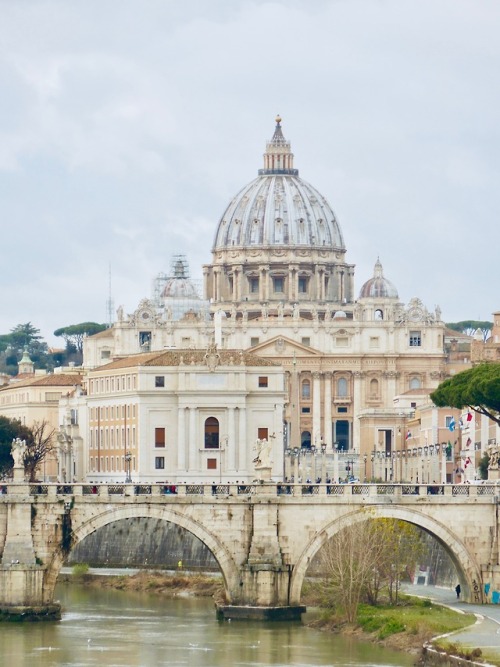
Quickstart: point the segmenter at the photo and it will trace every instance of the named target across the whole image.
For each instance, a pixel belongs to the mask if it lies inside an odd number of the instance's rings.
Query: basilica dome
[[[293,156],[289,142],[283,136],[280,117],[278,115],[273,137],[267,144],[264,156],[264,168],[259,170],[257,178],[241,189],[229,204],[221,218],[215,235],[214,251],[236,247],[258,247],[297,246],[345,252],[345,246],[341,230],[334,213],[327,200],[312,186],[299,177],[298,170],[293,168]]]
[[[396,288],[388,279],[384,277],[382,265],[378,258],[374,268],[374,274],[372,278],[365,282],[360,291],[359,298],[392,298],[397,299],[399,298],[398,293]]]

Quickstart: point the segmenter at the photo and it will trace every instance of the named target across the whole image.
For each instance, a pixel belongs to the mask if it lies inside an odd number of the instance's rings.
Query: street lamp
[[[125,483],[130,483],[132,482],[131,475],[131,461],[132,457],[130,451],[127,451],[125,455],[126,472],[126,476]]]

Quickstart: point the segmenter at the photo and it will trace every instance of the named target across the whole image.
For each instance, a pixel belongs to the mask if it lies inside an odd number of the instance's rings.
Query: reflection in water
[[[72,585],[58,587],[57,595],[63,606],[63,619],[57,623],[21,624],[4,625],[0,634],[0,652],[2,664],[20,667],[105,666],[116,667],[191,666],[195,667],[332,666],[410,666],[414,661],[408,656],[382,650],[377,647],[311,630],[297,623],[221,622],[216,620],[212,601],[205,599],[179,598],[171,600],[145,594],[135,594],[106,590],[94,590]]]

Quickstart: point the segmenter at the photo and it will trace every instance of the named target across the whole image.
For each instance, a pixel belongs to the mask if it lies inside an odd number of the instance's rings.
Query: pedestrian
[[[457,599],[460,599],[461,588],[460,584],[457,584],[457,586],[455,588]]]

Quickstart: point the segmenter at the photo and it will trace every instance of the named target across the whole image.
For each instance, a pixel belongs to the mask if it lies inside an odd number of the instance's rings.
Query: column
[[[324,399],[324,417],[323,440],[329,449],[332,443],[332,372],[325,372],[324,375],[325,380]]]
[[[361,400],[362,394],[362,384],[364,376],[364,373],[358,371],[353,373],[353,381],[354,385],[353,390],[353,414],[356,415],[359,411],[360,407],[362,404]],[[360,436],[360,419],[354,419],[352,426],[352,446],[359,450]]]
[[[313,372],[313,402],[312,407],[313,411],[312,420],[312,432],[311,445],[319,446],[321,435],[321,374],[318,372]]]
[[[236,469],[243,473],[249,474],[246,451],[247,451],[246,443],[247,439],[246,428],[246,408],[242,406],[239,410],[239,425],[238,423],[239,431],[238,454],[238,459]]]
[[[236,468],[235,462],[236,456],[236,451],[235,408],[233,407],[229,407],[228,412],[228,437],[226,445],[226,453],[225,457],[226,461],[226,472],[233,472]]]
[[[186,472],[186,459],[185,436],[185,409],[182,405],[178,409],[178,427],[177,442],[178,464],[178,472]]]
[[[189,412],[189,435],[188,440],[189,462],[189,471],[192,472],[198,470],[199,464],[197,458],[197,445],[196,422],[196,408],[190,407],[192,408],[188,408]]]
[[[296,367],[296,361],[294,357],[293,364],[293,371],[291,375],[291,389],[290,393],[291,413],[289,444],[290,447],[300,447],[301,443],[300,426],[300,373]]]

